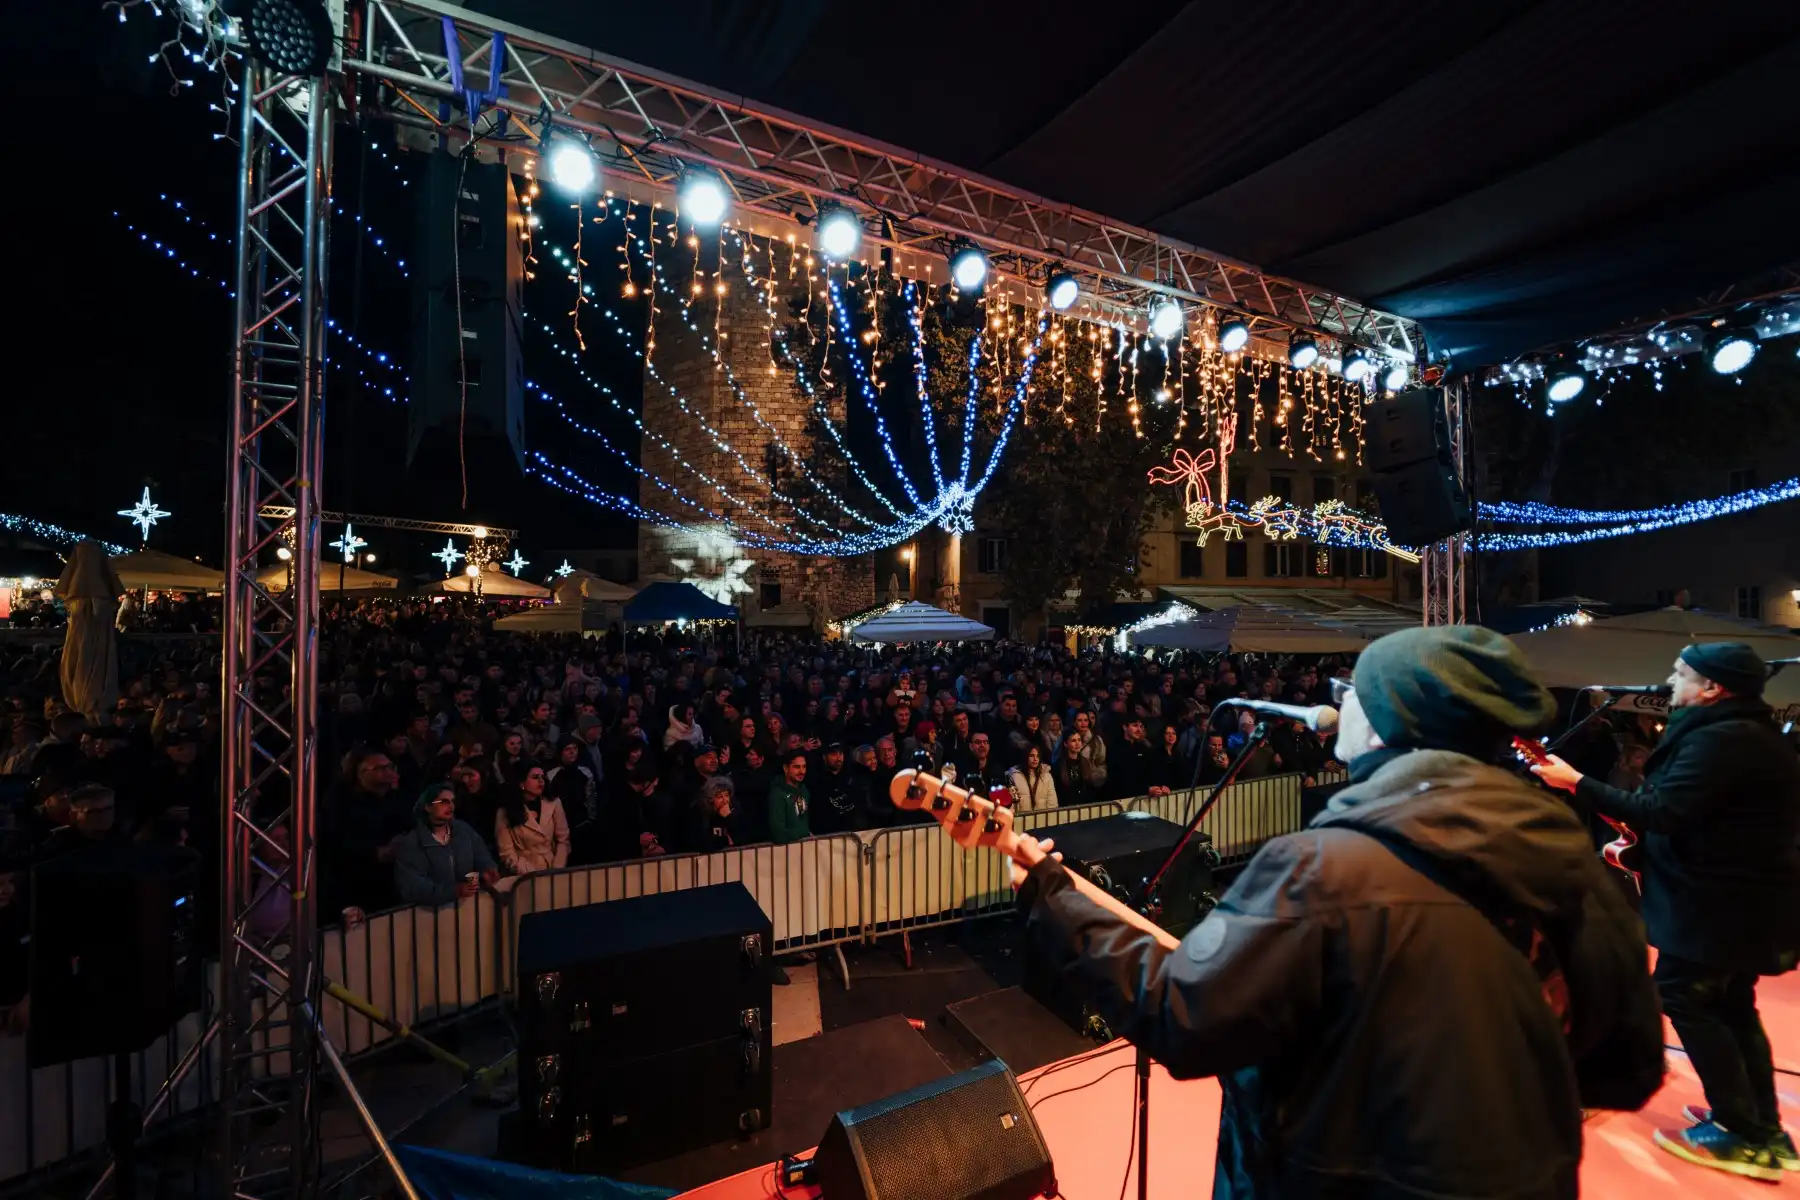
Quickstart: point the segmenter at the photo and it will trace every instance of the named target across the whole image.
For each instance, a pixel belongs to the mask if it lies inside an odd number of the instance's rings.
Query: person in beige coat
[[[541,766],[532,765],[525,769],[510,788],[506,803],[495,814],[495,841],[499,857],[509,873],[518,875],[564,867],[568,862],[571,844],[569,828],[562,805],[557,799],[544,795],[547,774]]]

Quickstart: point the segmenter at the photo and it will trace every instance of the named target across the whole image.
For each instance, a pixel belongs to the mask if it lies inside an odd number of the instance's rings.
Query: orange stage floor
[[[1120,1041],[1087,1056],[1050,1065],[1021,1079],[1054,1159],[1060,1190],[1066,1200],[1115,1200],[1125,1183],[1127,1196],[1135,1194],[1135,1174],[1126,1174],[1132,1144],[1133,1053]],[[1587,1122],[1581,1195],[1602,1200],[1651,1200],[1656,1197],[1705,1200],[1768,1195],[1768,1185],[1685,1164],[1652,1145],[1650,1134],[1656,1127],[1681,1125],[1683,1105],[1704,1103],[1701,1088],[1684,1055],[1671,1052],[1667,1084],[1640,1113],[1604,1113]],[[1151,1097],[1150,1194],[1159,1200],[1210,1196],[1220,1099],[1215,1080],[1173,1081],[1159,1066],[1154,1069]],[[1800,1071],[1800,972],[1761,982],[1758,1002],[1775,1049],[1778,1067]],[[684,1194],[695,1200],[774,1200],[774,1166],[764,1166]],[[1800,1074],[1777,1075],[1786,1127],[1800,1131]],[[782,1200],[819,1196],[814,1190],[780,1192]]]

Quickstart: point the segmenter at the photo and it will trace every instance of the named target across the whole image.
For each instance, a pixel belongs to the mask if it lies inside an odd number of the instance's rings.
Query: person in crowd
[[[1155,766],[1153,749],[1149,743],[1144,718],[1135,714],[1126,718],[1122,724],[1120,741],[1115,751],[1110,754],[1108,763],[1109,781],[1108,786],[1113,798],[1122,800],[1147,794],[1152,785]]]
[[[667,749],[679,741],[697,747],[703,743],[704,735],[697,722],[694,705],[685,701],[670,705],[667,711],[668,724],[662,738],[663,747]]]
[[[1162,727],[1159,745],[1151,752],[1147,776],[1146,794],[1153,796],[1165,795],[1191,787],[1193,772],[1191,762],[1181,749],[1182,730],[1173,722]]]
[[[841,742],[834,742],[824,747],[822,768],[814,777],[808,789],[816,798],[809,807],[808,817],[811,834],[815,836],[866,829],[873,827],[867,778],[847,761],[845,748]]]
[[[546,793],[547,782],[545,768],[535,765],[526,766],[508,787],[506,801],[495,815],[495,840],[500,860],[510,874],[519,875],[560,868],[568,864],[571,848],[571,835],[564,809],[559,801]]]
[[[677,844],[675,837],[676,811],[672,799],[662,787],[658,772],[647,762],[640,762],[625,773],[623,790],[615,794],[615,802],[602,817],[608,848],[608,861],[641,857],[655,857],[670,853]]]
[[[1104,791],[1108,782],[1109,762],[1108,745],[1096,728],[1092,712],[1083,709],[1076,711],[1071,720],[1072,731],[1080,735],[1078,744],[1085,761],[1083,773],[1094,786]]]
[[[1688,1127],[1656,1130],[1655,1144],[1689,1162],[1773,1183],[1800,1166],[1793,1137],[1781,1128],[1771,1047],[1755,1003],[1758,978],[1800,966],[1800,760],[1784,742],[1763,694],[1769,672],[1761,657],[1746,643],[1694,643],[1681,651],[1669,677],[1671,717],[1636,789],[1620,790],[1556,757],[1532,769],[1545,783],[1567,791],[1595,811],[1623,822],[1642,837],[1643,920],[1658,954],[1653,973],[1664,1009],[1704,1087],[1708,1108],[1688,1108]]]
[[[940,733],[941,752],[937,761],[954,763],[960,773],[968,757],[971,730],[970,715],[966,710],[956,709],[950,716],[951,725],[949,733]]]
[[[0,751],[0,775],[28,775],[31,771],[32,764],[43,738],[43,728],[41,724],[19,714],[13,720],[10,732],[10,740],[4,751]]]
[[[540,746],[554,748],[561,740],[561,731],[552,718],[552,704],[546,699],[541,699],[532,707],[529,717],[521,728],[527,751],[535,757]]]
[[[321,886],[327,898],[324,907],[331,912],[354,906],[369,912],[394,907],[393,858],[396,842],[407,833],[412,822],[397,791],[397,772],[385,752],[360,747],[348,756],[346,785],[328,798],[320,815],[322,863]]]
[[[511,728],[502,732],[499,749],[492,759],[492,771],[495,782],[503,782],[514,777],[527,760],[527,739],[525,731],[519,728]]]
[[[599,827],[599,784],[583,759],[583,743],[575,736],[563,738],[557,749],[556,761],[547,769],[547,794],[558,801],[570,828],[572,863],[597,862]]]
[[[1055,707],[1051,707],[1043,716],[1038,734],[1038,741],[1043,761],[1048,764],[1053,763],[1064,740],[1064,727],[1062,714]]]
[[[392,852],[393,890],[406,904],[443,905],[474,896],[483,883],[491,887],[499,880],[499,871],[483,840],[470,827],[455,817],[455,793],[450,784],[441,782],[427,786],[415,802],[415,827],[395,841]]]
[[[1059,803],[1055,779],[1052,770],[1044,765],[1042,754],[1034,740],[1025,745],[1023,763],[1007,772],[1007,782],[1012,794],[1012,806],[1019,811],[1054,807]]]
[[[49,837],[38,851],[36,862],[43,863],[102,847],[122,845],[131,840],[117,827],[116,795],[108,785],[97,783],[81,783],[68,793],[69,822]]]
[[[781,760],[782,777],[769,788],[768,817],[770,840],[778,844],[795,842],[811,835],[810,819],[810,794],[805,783],[808,771],[807,755],[803,749],[788,750]]]
[[[1342,705],[1336,753],[1351,764],[1351,782],[1309,828],[1265,843],[1207,918],[1180,940],[1057,863],[1049,839],[1017,838],[1014,882],[1030,884],[1027,934],[1052,968],[1080,981],[1113,1030],[1143,1047],[1177,1079],[1217,1076],[1224,1093],[1215,1172],[1218,1193],[1238,1197],[1327,1195],[1569,1197],[1578,1194],[1584,1108],[1638,1108],[1663,1084],[1661,1019],[1644,965],[1648,949],[1627,905],[1604,881],[1583,825],[1567,806],[1492,763],[1513,736],[1543,729],[1556,707],[1507,638],[1478,627],[1441,626],[1390,633],[1364,651]]]
[[[937,725],[929,719],[915,722],[912,726],[912,734],[904,739],[903,750],[909,763],[935,774],[946,758],[944,747],[937,739]],[[929,760],[929,768],[922,765]]]
[[[992,755],[992,740],[989,732],[977,730],[970,735],[967,752],[958,765],[957,785],[977,795],[988,796],[996,789],[1004,789],[1006,785],[1005,774]]]
[[[703,782],[688,813],[686,834],[683,844],[684,850],[700,853],[716,853],[744,843],[739,814],[734,804],[735,785],[729,775],[713,775]]]
[[[28,1007],[31,916],[27,904],[29,872],[27,862],[0,859],[0,1036],[25,1033],[28,1023]]]
[[[1104,769],[1095,766],[1091,758],[1084,754],[1085,735],[1076,730],[1067,736],[1053,768],[1053,776],[1060,803],[1071,806],[1093,803],[1103,798],[1102,793],[1105,783]]]
[[[1235,778],[1240,781],[1258,778],[1275,773],[1283,764],[1277,750],[1266,739],[1253,747],[1248,759]],[[1255,728],[1261,719],[1257,714],[1249,710],[1240,710],[1237,719],[1236,732],[1226,739],[1224,747],[1232,761],[1250,744]]]
[[[481,718],[479,707],[471,694],[457,703],[457,720],[445,730],[444,739],[460,751],[477,754],[491,754],[497,751],[501,744],[501,735],[494,724]]]

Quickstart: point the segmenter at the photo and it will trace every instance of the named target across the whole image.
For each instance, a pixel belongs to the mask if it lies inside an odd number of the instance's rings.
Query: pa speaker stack
[[[520,1110],[512,1131],[512,1155],[542,1168],[588,1174],[611,1174],[765,1128],[771,1116],[770,921],[742,884],[732,883],[527,915],[520,923],[518,950]]]
[[[1364,462],[1375,473],[1374,488],[1381,515],[1393,543],[1415,547],[1433,543],[1468,529],[1473,521],[1465,488],[1456,471],[1441,388],[1411,390],[1371,405],[1364,411]]]

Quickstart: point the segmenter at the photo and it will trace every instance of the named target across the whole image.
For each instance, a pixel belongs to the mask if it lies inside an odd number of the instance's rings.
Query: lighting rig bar
[[[356,513],[321,511],[317,515],[322,522],[329,524],[342,524],[351,523],[361,526],[475,538],[488,537],[516,540],[520,534],[518,530],[494,526],[460,523],[426,521]],[[264,505],[257,514],[263,519],[283,521],[292,516],[294,511],[291,507]]]
[[[483,95],[489,111],[508,115],[498,132],[533,143],[545,133],[542,122],[587,136],[607,173],[604,186],[629,193],[638,184],[663,201],[673,196],[684,169],[703,167],[719,174],[733,193],[741,224],[772,217],[787,232],[817,218],[824,203],[846,204],[861,218],[867,241],[901,250],[931,249],[927,259],[941,269],[941,251],[958,240],[973,241],[1001,270],[1040,288],[1055,269],[1075,273],[1091,318],[1139,324],[1155,300],[1169,298],[1250,319],[1253,332],[1304,331],[1414,362],[1426,356],[1418,328],[1401,318],[1166,237],[1020,191],[934,160],[667,76],[436,0],[372,0],[361,57],[345,57],[343,69],[388,84],[385,112],[402,123],[457,138],[468,131],[437,124],[436,100],[462,100],[446,52],[446,29],[454,30],[461,79],[487,79],[497,34],[505,44],[498,97]]]

